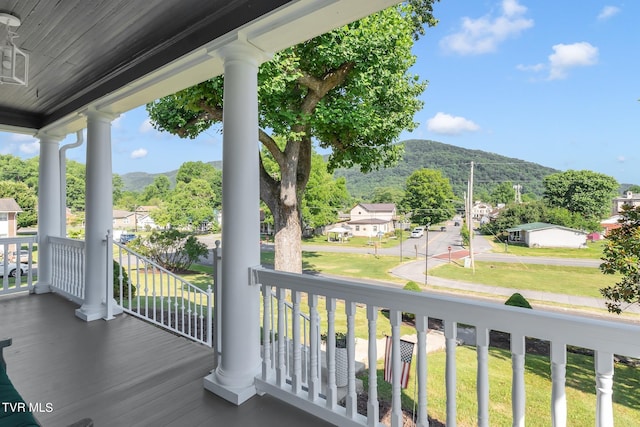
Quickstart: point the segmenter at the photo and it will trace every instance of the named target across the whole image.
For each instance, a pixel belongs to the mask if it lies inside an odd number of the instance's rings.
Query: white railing
[[[113,272],[113,276],[118,279],[119,284],[114,293],[114,297],[123,310],[132,315],[143,319],[172,332],[212,347],[213,297],[211,286],[203,290],[185,280],[123,245],[114,242],[115,248],[114,259],[120,264],[119,270]]]
[[[33,288],[34,270],[37,266],[34,263],[33,256],[33,252],[36,248],[37,236],[25,236],[23,237],[0,238],[0,272],[2,275],[2,283],[0,289],[0,295],[26,291],[31,292]]]
[[[85,289],[85,281],[84,272],[85,242],[82,240],[49,236],[50,249],[52,254],[52,267],[51,288],[52,292],[58,293],[73,301],[77,304],[82,305],[84,301]]]
[[[277,272],[260,268],[252,269],[253,280],[263,286],[263,369],[256,381],[259,391],[268,393],[341,426],[378,426],[377,342],[378,311],[388,308],[392,340],[392,397],[391,426],[402,426],[400,371],[400,328],[402,312],[414,313],[417,354],[414,358],[417,370],[417,426],[428,426],[426,354],[428,318],[442,319],[446,344],[446,426],[455,426],[457,414],[456,393],[456,366],[457,324],[475,326],[477,359],[477,425],[491,426],[490,418],[488,354],[490,330],[511,333],[512,375],[512,426],[525,426],[525,336],[550,341],[551,391],[551,419],[543,423],[558,426],[567,425],[567,405],[565,389],[567,346],[571,345],[594,350],[595,417],[597,427],[613,426],[612,394],[613,390],[614,354],[640,359],[640,326],[508,306],[460,298],[437,296],[342,280]],[[355,369],[355,326],[357,321],[366,322],[368,331],[368,401],[366,415],[358,414]],[[345,407],[337,405],[335,330],[336,307],[343,307],[346,318],[348,366]],[[327,326],[326,375],[321,374],[317,352],[320,340],[316,331],[321,319]],[[304,311],[310,317],[310,352],[304,354],[299,314]],[[290,356],[284,332],[293,330]],[[292,316],[287,316],[285,304],[290,301],[293,308]],[[273,293],[277,297],[275,305],[271,302]],[[326,308],[320,313],[320,302]]]

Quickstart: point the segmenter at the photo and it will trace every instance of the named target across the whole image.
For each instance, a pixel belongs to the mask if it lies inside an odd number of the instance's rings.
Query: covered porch
[[[596,426],[613,426],[614,354],[640,358],[639,326],[511,308],[467,299],[419,295],[375,285],[272,272],[260,267],[259,240],[257,67],[276,51],[396,3],[392,0],[213,1],[160,0],[144,2],[63,2],[54,7],[44,0],[30,0],[15,4],[26,25],[20,39],[31,42],[33,74],[28,87],[1,85],[0,129],[38,136],[40,143],[38,250],[37,273],[4,280],[0,297],[0,334],[13,337],[14,344],[6,350],[9,374],[24,397],[32,403],[53,403],[53,411],[36,414],[45,425],[66,424],[83,417],[92,417],[98,425],[309,425],[374,426],[378,424],[378,386],[376,382],[377,334],[379,309],[387,309],[393,339],[392,426],[402,425],[399,346],[402,312],[416,315],[418,390],[417,424],[428,426],[426,347],[428,317],[442,319],[447,343],[446,410],[446,425],[456,425],[456,325],[474,325],[477,336],[477,424],[491,426],[492,403],[489,398],[488,339],[491,329],[511,333],[513,425],[525,425],[526,394],[524,341],[529,336],[551,341],[551,389],[549,393],[549,421],[558,426],[567,424],[566,371],[567,345],[581,346],[596,353],[590,378],[597,392],[592,401]],[[216,315],[199,310],[197,317],[217,326],[212,349],[202,344],[195,344],[120,313],[114,303],[112,277],[124,277],[111,268],[112,204],[111,123],[119,114],[219,74],[225,74],[223,209],[223,244],[216,271],[219,290],[215,298]],[[64,153],[59,144],[65,136],[86,129],[86,239],[82,242],[67,240],[64,225]],[[358,412],[354,350],[357,325],[363,325],[367,338],[370,377],[365,415]],[[345,406],[337,405],[335,334],[345,332],[348,366]],[[137,288],[146,308],[158,298],[152,285]],[[193,315],[191,305],[173,301],[175,318]],[[321,325],[327,325],[327,352],[320,352]],[[344,330],[336,330],[336,317],[345,317]]]

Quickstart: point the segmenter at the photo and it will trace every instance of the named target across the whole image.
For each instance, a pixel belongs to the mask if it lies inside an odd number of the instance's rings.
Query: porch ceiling
[[[0,12],[12,13],[23,21],[17,29],[17,45],[29,54],[29,87],[0,84],[0,130],[27,133],[33,133],[42,129],[63,135],[85,127],[84,119],[77,114],[89,107],[118,114],[222,73],[222,62],[215,52],[227,43],[242,37],[266,53],[274,52],[394,4],[398,0],[208,0],[66,0],[54,2],[49,0],[0,0]]]

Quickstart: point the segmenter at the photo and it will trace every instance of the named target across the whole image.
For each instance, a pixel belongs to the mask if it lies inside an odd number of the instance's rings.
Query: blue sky
[[[613,176],[621,183],[640,183],[636,169],[640,164],[640,87],[638,50],[640,42],[637,20],[640,15],[640,1],[610,2],[567,0],[482,0],[468,1],[442,0],[434,6],[435,15],[440,21],[437,27],[429,29],[413,50],[419,59],[413,71],[430,84],[423,95],[424,107],[415,117],[420,126],[411,133],[403,133],[400,139],[419,138],[430,139],[470,149],[478,149],[533,162],[559,169],[591,170]],[[119,174],[141,171],[153,173],[176,169],[185,161],[209,161],[221,159],[222,140],[220,134],[213,129],[194,140],[184,140],[152,130],[143,107],[120,116],[113,124],[113,170]],[[37,154],[38,144],[33,138],[0,133],[0,153],[29,157]],[[84,162],[83,148],[68,150],[68,158]]]

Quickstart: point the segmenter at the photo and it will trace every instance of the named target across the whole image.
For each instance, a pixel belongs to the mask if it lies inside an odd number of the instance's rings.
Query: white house
[[[530,247],[553,247],[576,248],[584,247],[586,245],[587,233],[579,230],[552,224],[536,222],[534,223],[522,224],[512,228],[507,229],[509,236],[508,241],[514,243],[523,243]]]
[[[22,212],[21,208],[13,198],[0,198],[0,237],[14,237],[17,233],[17,213]]]
[[[351,218],[348,222],[354,236],[374,237],[380,233],[394,232],[394,221],[396,214],[396,206],[392,203],[374,203],[370,204],[364,203],[360,203],[351,209]]]

